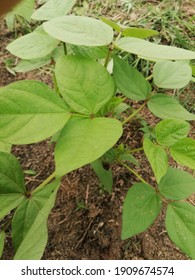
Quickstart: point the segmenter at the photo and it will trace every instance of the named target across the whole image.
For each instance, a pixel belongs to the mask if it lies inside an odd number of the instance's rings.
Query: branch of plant
[[[41,188],[48,184],[51,180],[55,178],[55,170],[51,175],[44,180],[38,187]]]
[[[145,148],[142,147],[138,148],[130,150],[129,151],[131,154],[134,153],[141,151],[145,150],[143,149]]]
[[[123,125],[127,123],[135,117],[146,105],[148,101],[148,98],[137,110],[133,111],[133,112],[130,116],[123,120],[125,121],[122,122],[122,126]]]
[[[148,81],[149,81],[153,78],[153,74],[152,74],[145,79]]]
[[[65,42],[63,43],[64,53],[66,56],[67,54],[67,46]]]
[[[107,68],[109,62],[112,54],[113,50],[112,46],[110,47],[109,48],[107,55],[105,59],[104,67]]]
[[[116,42],[119,40],[122,34],[122,31],[121,31],[113,42],[112,44],[111,42],[111,44],[108,51],[107,55],[105,59],[104,67],[107,68],[109,62],[112,54],[115,47]]]
[[[123,162],[119,160],[118,162],[123,166],[129,171],[136,176],[139,180],[145,184],[149,185],[151,185],[147,182],[135,171],[126,164]]]

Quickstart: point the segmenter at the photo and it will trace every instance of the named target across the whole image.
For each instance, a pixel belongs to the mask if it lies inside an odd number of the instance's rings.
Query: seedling
[[[169,94],[167,90],[185,87],[192,80],[192,69],[188,61],[195,58],[194,52],[183,49],[151,43],[146,39],[156,34],[154,30],[134,29],[122,27],[115,22],[80,16],[66,15],[77,1],[50,0],[32,15],[32,19],[45,22],[29,34],[21,37],[7,46],[7,50],[24,61],[31,63],[36,60],[42,61],[47,58],[55,64],[54,76],[55,88],[52,89],[43,83],[35,81],[21,81],[10,84],[0,89],[0,170],[0,219],[4,218],[11,211],[12,236],[15,252],[14,259],[40,259],[47,242],[47,218],[54,204],[56,195],[62,177],[68,173],[90,163],[108,192],[112,192],[112,172],[108,165],[114,161],[127,169],[136,176],[139,181],[130,186],[123,205],[122,239],[127,239],[147,229],[159,215],[164,201],[167,208],[166,217],[166,229],[172,241],[191,258],[195,259],[194,241],[195,207],[184,200],[195,191],[195,179],[188,172],[168,166],[171,157],[179,164],[195,170],[195,140],[189,137],[191,127],[189,122],[195,119],[195,115],[187,111],[174,97]],[[51,136],[55,142],[55,171],[37,188],[31,192],[26,190],[22,170],[16,158],[7,152],[12,144],[29,144],[43,140]],[[162,119],[155,127],[152,134],[147,130],[142,145],[136,150],[118,143],[127,125],[146,107],[156,116]],[[141,151],[145,153],[156,179],[155,186],[151,185],[131,166],[139,164],[133,154]],[[131,66],[125,58],[127,52],[154,64],[152,76],[146,78],[135,68]],[[129,115],[122,114],[128,109],[125,99],[139,102],[140,106]],[[6,227],[2,227],[0,234],[0,253],[3,249]],[[54,54],[60,47],[65,52],[54,58]],[[113,67],[110,74],[107,69],[112,61]],[[55,5],[55,13],[49,9]],[[153,79],[153,84],[149,82]],[[116,114],[121,110],[121,114]]]

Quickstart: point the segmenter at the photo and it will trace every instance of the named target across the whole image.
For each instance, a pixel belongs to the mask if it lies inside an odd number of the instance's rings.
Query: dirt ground
[[[165,229],[164,216],[165,218],[165,209],[163,209],[160,215],[153,225],[146,231],[131,238],[125,241],[121,241],[121,227],[122,205],[126,194],[128,190],[137,179],[121,166],[113,165],[112,168],[114,175],[114,185],[112,193],[110,195],[102,191],[97,178],[90,166],[86,166],[65,176],[62,181],[61,187],[58,193],[55,207],[53,209],[48,221],[49,237],[48,243],[43,258],[48,260],[73,259],[84,260],[82,259],[92,260],[96,259],[107,260],[114,259],[121,260],[125,259],[134,260],[170,260],[188,259],[170,240]],[[24,170],[31,169],[37,172],[35,176],[26,175],[26,185],[34,188],[50,175],[54,169],[53,152],[54,147],[48,140],[32,145],[18,146],[14,146],[12,150],[20,162]],[[45,72],[40,73],[35,71],[30,73],[13,76],[6,70],[4,62],[10,55],[5,51],[5,47],[12,39],[12,35],[6,28],[1,19],[0,44],[0,86],[6,85],[16,80],[27,79],[41,80],[51,85],[50,79]],[[124,142],[132,148],[136,148],[140,147],[143,135],[142,131],[138,131],[139,123],[135,121],[128,126],[123,136]],[[154,176],[145,157],[142,153],[136,154],[140,160],[140,167],[136,170],[140,172],[144,179],[154,184]],[[4,259],[11,259],[13,255],[11,247],[11,236],[8,230],[4,255]],[[146,109],[142,115],[151,122],[157,122]]]

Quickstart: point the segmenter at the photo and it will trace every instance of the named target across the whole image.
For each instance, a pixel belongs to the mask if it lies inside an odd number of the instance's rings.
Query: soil
[[[126,194],[128,190],[136,180],[136,177],[120,166],[114,164],[111,166],[114,176],[114,184],[112,193],[108,194],[103,191],[96,176],[89,165],[70,173],[63,178],[55,206],[52,211],[48,222],[49,240],[43,258],[55,260],[65,259],[92,260],[96,259],[107,260],[114,259],[121,260],[125,259],[134,260],[148,260],[188,259],[170,240],[167,234],[164,223],[165,213],[164,207],[159,217],[148,230],[125,241],[121,241],[121,227],[122,205]],[[17,157],[24,170],[35,170],[36,176],[28,175],[25,176],[27,187],[35,188],[54,171],[54,166],[53,155],[54,145],[48,140],[33,145],[15,146],[12,149],[13,154]],[[51,81],[43,70],[41,73],[36,71],[25,74],[21,74],[14,76],[7,71],[4,63],[5,59],[11,57],[5,50],[5,46],[12,40],[13,36],[6,28],[1,19],[0,24],[3,28],[0,32],[0,86],[4,86],[14,81],[24,79],[33,79],[43,81],[51,85]],[[140,125],[136,120],[128,125],[123,136],[123,142],[133,148],[137,148],[141,145],[143,134],[138,129]],[[154,177],[147,161],[141,152],[136,155],[140,161],[140,167],[136,167],[137,171],[147,180],[154,185]],[[8,231],[3,259],[11,259],[13,255],[10,230]],[[144,118],[153,123],[157,121],[146,109],[143,113]],[[137,103],[131,104],[136,107]]]

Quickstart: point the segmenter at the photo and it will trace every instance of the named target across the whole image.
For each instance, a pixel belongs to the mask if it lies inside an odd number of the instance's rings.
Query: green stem
[[[129,151],[130,153],[134,153],[145,150],[142,148],[144,147],[139,147],[141,148],[137,148]]]
[[[39,188],[43,187],[48,184],[51,180],[55,178],[55,172],[54,172],[47,178],[45,179],[47,180],[45,180],[38,186]]]
[[[63,44],[64,50],[64,54],[67,55],[67,46],[65,42]]]
[[[122,125],[126,124],[128,122],[132,119],[144,108],[148,101],[149,100],[146,101],[136,110],[128,117],[122,122]]]
[[[150,184],[146,182],[137,172],[132,169],[126,164],[121,161],[117,161],[132,173],[142,182],[145,184],[149,185]]]
[[[60,95],[59,88],[58,87],[56,77],[54,72],[53,77],[54,90]]]
[[[115,47],[115,45],[120,38],[122,34],[122,30],[121,32],[119,32],[118,36],[116,38],[113,43],[112,42],[110,46],[105,60],[104,67],[107,68],[109,62],[112,54]]]
[[[145,79],[148,81],[149,81],[153,78],[153,74],[152,74]]]
[[[113,51],[114,50],[110,47],[107,54],[104,65],[105,68],[107,68],[109,61]]]

